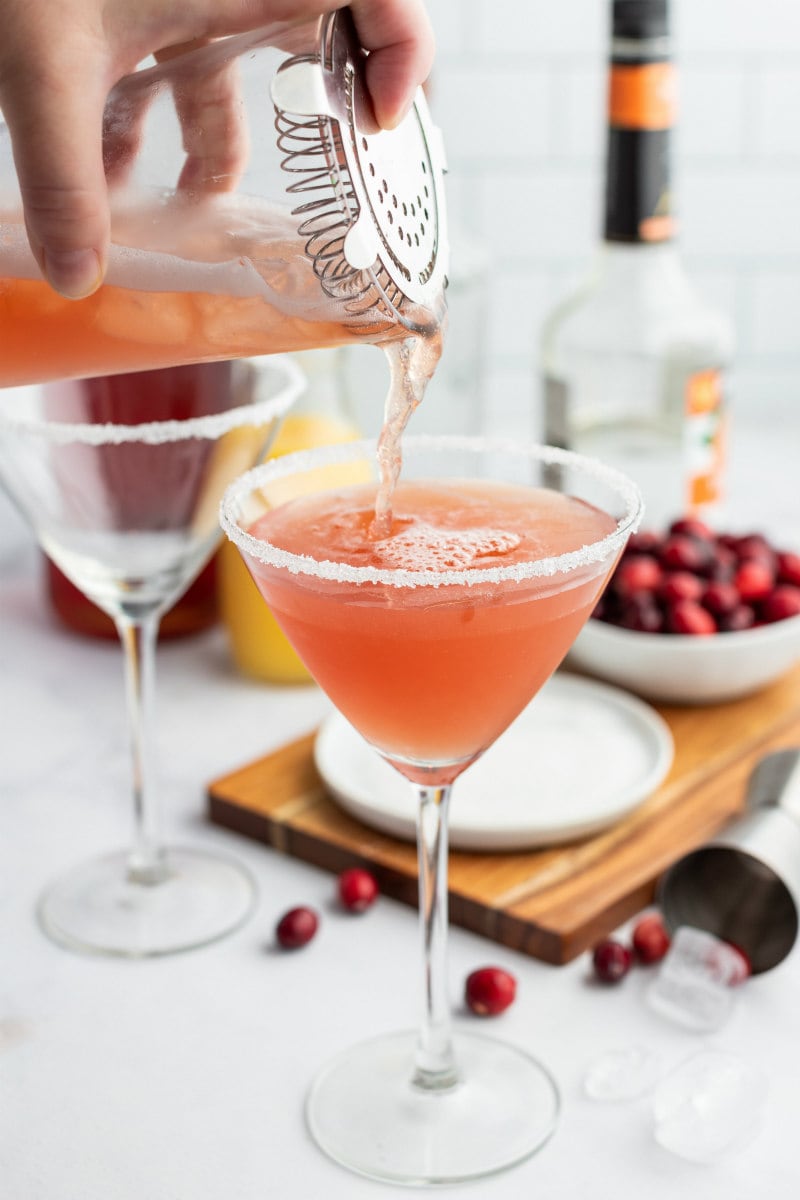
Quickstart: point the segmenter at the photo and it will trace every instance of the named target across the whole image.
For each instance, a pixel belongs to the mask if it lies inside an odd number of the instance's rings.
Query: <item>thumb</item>
[[[18,77],[4,80],[2,106],[11,139],[29,241],[42,273],[54,289],[72,300],[91,294],[102,282],[107,254],[110,221],[102,155],[102,120],[105,95],[91,89],[96,66],[83,71],[84,86],[76,88],[73,81],[80,67],[72,60],[63,81],[41,74],[36,82]]]

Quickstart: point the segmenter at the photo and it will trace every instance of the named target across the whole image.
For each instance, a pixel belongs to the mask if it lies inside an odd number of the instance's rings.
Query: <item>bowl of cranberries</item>
[[[762,533],[723,533],[692,517],[674,521],[664,532],[642,531],[632,536],[594,612],[570,653],[569,664],[657,702],[680,704],[704,704],[736,699],[772,683],[800,661],[800,553],[777,546]]]

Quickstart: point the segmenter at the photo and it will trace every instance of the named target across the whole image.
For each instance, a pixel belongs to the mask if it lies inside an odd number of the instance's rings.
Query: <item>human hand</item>
[[[30,246],[44,276],[57,291],[72,299],[89,295],[102,283],[109,243],[110,219],[102,152],[103,111],[110,88],[149,55],[166,56],[173,45],[248,31],[275,21],[306,20],[344,6],[344,0],[186,0],[180,5],[171,0],[0,0],[0,105],[10,132]],[[352,0],[351,7],[362,45],[370,51],[365,74],[378,123],[388,129],[399,122],[431,67],[434,39],[422,0]]]

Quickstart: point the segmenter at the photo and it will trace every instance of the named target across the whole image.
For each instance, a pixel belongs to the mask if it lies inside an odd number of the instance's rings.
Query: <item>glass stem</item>
[[[134,841],[128,864],[128,878],[131,882],[151,886],[163,882],[168,876],[166,853],[161,841],[155,783],[153,743],[155,652],[160,616],[155,613],[139,619],[119,618],[116,622],[124,653],[126,691],[131,743],[134,814]]]
[[[437,787],[416,786],[418,800],[417,837],[419,873],[419,910],[423,952],[424,979],[423,1014],[418,1037],[413,1083],[422,1089],[438,1091],[452,1087],[459,1081],[452,1041],[447,982],[447,964],[448,890],[447,886],[449,786]]]

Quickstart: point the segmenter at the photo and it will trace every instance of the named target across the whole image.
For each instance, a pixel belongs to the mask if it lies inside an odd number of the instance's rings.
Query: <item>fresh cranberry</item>
[[[377,897],[379,892],[377,881],[370,872],[362,868],[350,868],[341,873],[338,879],[338,893],[342,904],[348,911],[360,913],[364,911],[372,905]]]
[[[679,570],[665,576],[658,589],[658,599],[667,604],[673,604],[681,600],[700,601],[704,592],[704,585],[697,575],[684,570]]]
[[[796,615],[800,610],[800,552],[777,550],[763,533],[714,533],[706,523],[692,516],[673,520],[664,535],[644,530],[631,537],[609,585],[592,616],[625,629],[653,633],[665,632],[698,635],[739,631]]]
[[[633,949],[640,962],[650,964],[660,961],[666,954],[671,941],[660,914],[656,912],[652,912],[645,915],[638,920],[633,928],[632,939]]]
[[[319,922],[316,912],[310,908],[301,906],[289,910],[282,916],[276,927],[276,937],[282,948],[293,949],[306,945],[316,934]]]
[[[626,556],[640,553],[651,554],[657,553],[661,546],[662,542],[661,536],[653,531],[641,530],[629,536],[625,551]]]
[[[719,614],[717,621],[719,632],[740,632],[753,627],[755,623],[755,613],[752,607],[748,605],[740,604],[728,613]]]
[[[615,607],[607,591],[598,600],[591,614],[593,619],[606,622],[613,622],[615,614]]]
[[[777,579],[779,583],[800,587],[800,554],[792,552],[783,552],[778,554],[777,561]]]
[[[702,605],[715,616],[730,613],[739,606],[740,602],[739,592],[732,583],[721,581],[713,581],[707,584],[702,594]]]
[[[663,572],[658,560],[652,556],[643,554],[628,558],[621,562],[614,575],[614,591],[621,597],[628,597],[643,591],[651,591],[657,587],[661,580]]]
[[[697,602],[686,600],[672,605],[667,612],[666,621],[666,627],[671,633],[699,636],[706,636],[716,632],[717,626],[713,616]]]
[[[669,527],[669,533],[690,536],[705,541],[712,541],[715,535],[709,526],[698,518],[690,517],[685,517],[676,520],[671,523]]]
[[[776,587],[763,602],[760,609],[761,618],[766,622],[770,623],[786,619],[800,614],[800,588],[787,584],[783,584]]]
[[[494,1016],[503,1012],[513,1003],[516,993],[516,978],[508,972],[498,967],[484,967],[471,972],[465,982],[465,1003],[472,1012],[480,1016]]]
[[[641,632],[656,633],[661,632],[663,628],[663,614],[648,593],[636,593],[627,600],[623,606],[616,622],[620,627]]]
[[[748,559],[741,563],[734,577],[734,584],[742,601],[746,603],[758,602],[765,599],[773,589],[775,581],[774,572],[767,563],[759,559]]]
[[[744,562],[754,559],[771,563],[775,560],[775,552],[768,540],[760,532],[737,537],[733,547],[740,561]]]
[[[596,945],[593,951],[592,960],[596,976],[604,983],[618,983],[628,972],[632,963],[632,952],[627,946],[613,938],[606,938]]]
[[[665,542],[660,554],[660,561],[667,570],[684,570],[694,573],[702,573],[711,560],[712,555],[708,545],[695,539],[684,535],[676,534],[669,537]]]
[[[740,540],[740,536],[732,533],[726,533],[724,532],[717,535],[716,541],[718,546],[735,552],[737,544]]]
[[[739,561],[736,554],[733,550],[722,545],[718,542],[713,547],[711,558],[703,572],[705,577],[712,581],[721,581],[728,582],[733,579]]]

